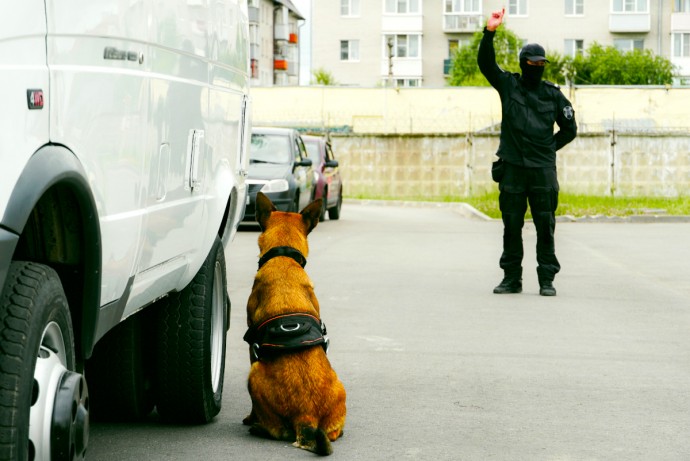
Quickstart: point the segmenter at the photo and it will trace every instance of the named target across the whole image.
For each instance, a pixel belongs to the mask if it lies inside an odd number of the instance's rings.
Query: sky
[[[300,42],[299,46],[300,50],[300,71],[299,80],[301,85],[309,85],[311,78],[310,72],[311,50],[311,4],[312,0],[292,0],[292,2],[306,20],[300,31]]]

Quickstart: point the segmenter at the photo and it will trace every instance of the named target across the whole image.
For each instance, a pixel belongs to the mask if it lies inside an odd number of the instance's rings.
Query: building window
[[[417,79],[416,78],[412,79],[396,79],[396,86],[406,88],[420,87],[421,85],[421,79]]]
[[[690,12],[690,0],[675,0],[675,6],[674,11],[677,12],[687,13]]]
[[[359,61],[359,40],[341,40],[340,43],[340,61]]]
[[[508,11],[509,15],[518,16],[527,16],[527,0],[509,0],[509,4]]]
[[[467,46],[471,44],[471,38],[463,38],[450,40],[448,42],[449,58],[453,58],[456,52],[462,47]]]
[[[635,50],[644,50],[644,39],[614,39],[613,44],[616,49],[622,52],[627,52]]]
[[[422,82],[420,78],[394,78],[393,81],[395,87],[402,88],[412,88],[421,87]],[[387,84],[391,81],[388,78],[383,80],[383,86],[391,86]]]
[[[481,13],[480,4],[480,0],[445,0],[445,13]]]
[[[420,11],[420,0],[385,0],[385,13],[390,14],[418,14]]]
[[[686,58],[690,57],[690,33],[673,33],[673,56]]]
[[[340,9],[341,13],[341,16],[359,16],[360,12],[360,0],[341,0],[341,5]]]
[[[420,58],[420,35],[388,35],[384,37],[384,50],[385,48],[384,56],[389,57],[388,48],[388,43],[392,43],[392,56],[399,58]]]
[[[648,5],[648,0],[613,0],[613,13],[648,13],[649,10]]]
[[[574,57],[578,55],[582,55],[584,51],[584,41],[580,39],[566,39],[564,43],[564,51],[566,56]]]
[[[584,14],[584,0],[565,0],[565,15],[570,16],[580,16]]]

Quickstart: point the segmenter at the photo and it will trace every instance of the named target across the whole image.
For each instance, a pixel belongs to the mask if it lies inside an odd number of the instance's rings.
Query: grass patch
[[[617,216],[622,217],[634,215],[656,214],[690,216],[690,196],[671,198],[649,197],[616,197],[594,196],[565,193],[561,191],[559,195],[559,204],[556,215],[569,215],[577,218],[588,216]],[[501,216],[498,206],[498,190],[487,194],[470,197],[440,197],[433,200],[426,198],[409,198],[405,200],[420,201],[457,202],[465,202],[481,212],[492,218],[500,218]],[[387,197],[371,197],[360,196],[352,198],[365,199],[396,200],[395,198]],[[526,217],[530,220],[531,216],[528,208]]]

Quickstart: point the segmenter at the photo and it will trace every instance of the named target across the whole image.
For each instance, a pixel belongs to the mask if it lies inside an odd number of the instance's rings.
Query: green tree
[[[470,43],[456,50],[452,59],[451,67],[449,73],[448,84],[452,86],[488,86],[489,84],[480,72],[477,62],[477,51],[484,32],[479,31],[474,34]],[[496,32],[494,39],[494,46],[496,54],[496,62],[502,69],[513,72],[519,72],[518,54],[522,44],[522,40],[517,37],[512,31],[504,27],[499,27]]]
[[[313,79],[313,83],[319,85],[324,85],[328,86],[332,85],[336,85],[335,79],[331,73],[327,71],[323,68],[319,68],[312,71]]]
[[[671,84],[674,73],[674,68],[672,63],[664,57],[655,55],[651,50],[635,50],[628,52],[623,52],[611,46],[605,47],[595,42],[588,49],[585,55],[579,55],[569,61],[566,66],[575,84],[622,85],[660,85]]]
[[[585,53],[572,57],[564,57],[558,53],[547,50],[548,63],[545,69],[544,78],[555,83],[562,84],[566,83],[566,76],[576,84],[621,85],[671,85],[674,74],[674,66],[668,59],[656,55],[650,50],[636,50],[629,52],[622,52],[611,46],[604,47],[594,42]],[[470,43],[456,50],[453,57],[447,83],[452,86],[489,86],[479,69],[477,63],[477,53],[483,32],[479,31],[474,34]],[[494,47],[496,51],[496,62],[502,69],[512,72],[520,72],[518,57],[523,41],[503,25],[497,29],[494,41]]]

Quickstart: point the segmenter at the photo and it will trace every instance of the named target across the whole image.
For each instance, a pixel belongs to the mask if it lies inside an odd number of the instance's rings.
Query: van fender
[[[81,265],[83,278],[76,288],[82,292],[74,296],[67,295],[74,305],[70,306],[75,325],[80,325],[79,331],[74,331],[82,340],[77,346],[78,356],[86,358],[91,355],[95,341],[95,334],[100,304],[101,266],[102,253],[100,229],[97,208],[84,168],[74,153],[62,145],[45,145],[36,151],[29,159],[14,187],[0,224],[2,231],[0,235],[0,286],[3,286],[9,265],[12,259],[6,253],[14,255],[17,244],[33,211],[43,196],[52,188],[59,185],[69,189],[75,198],[78,206],[77,214],[84,238],[79,263]]]

